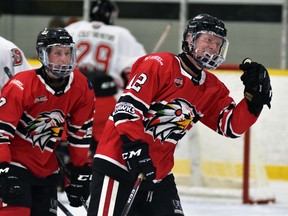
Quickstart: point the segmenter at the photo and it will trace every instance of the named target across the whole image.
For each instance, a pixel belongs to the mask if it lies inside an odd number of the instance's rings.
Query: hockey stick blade
[[[143,173],[140,173],[137,178],[129,196],[125,206],[122,212],[121,216],[127,216],[129,213],[131,207],[136,196],[141,183],[144,177]]]
[[[63,212],[66,216],[73,216],[73,215],[62,203],[58,201],[58,205],[59,207]]]

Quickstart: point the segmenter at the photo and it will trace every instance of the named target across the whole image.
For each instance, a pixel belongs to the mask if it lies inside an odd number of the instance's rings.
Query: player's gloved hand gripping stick
[[[265,104],[270,108],[271,106],[270,101],[271,103],[272,95],[272,90],[270,82],[270,78],[267,69],[262,65],[256,62],[253,62],[251,59],[247,58],[243,60],[242,64],[239,65],[239,68],[244,71],[243,76],[242,74],[241,79],[245,87],[244,92],[244,96],[248,105],[249,112],[257,116],[259,115],[262,109]]]
[[[9,164],[8,162],[1,162],[0,165],[0,198],[2,198],[3,203],[8,203],[9,205],[10,201],[11,201],[24,192],[22,186],[22,185],[17,176],[10,174],[9,169],[10,169]]]
[[[156,176],[156,169],[153,164],[152,160],[149,154],[149,146],[147,143],[140,140],[132,141],[129,140],[128,142],[124,142],[122,146],[123,150],[122,156],[126,163],[129,172],[133,172],[136,174],[143,173],[145,180],[150,181],[152,181]]]
[[[127,201],[125,206],[122,212],[121,216],[127,216],[133,203],[135,197],[142,181],[144,179],[148,181],[151,181],[156,178],[156,169],[153,164],[152,160],[149,154],[149,146],[147,143],[140,140],[133,141],[129,140],[126,136],[121,136],[122,142],[123,140],[123,146],[122,144],[123,151],[122,156],[126,163],[129,172],[133,172],[139,174],[135,182]]]
[[[64,163],[58,154],[55,151],[55,154],[59,163],[60,169],[64,172],[65,176],[69,179],[70,183],[65,189],[68,198],[71,206],[76,207],[83,205],[86,210],[87,211],[88,211],[88,207],[86,203],[87,198],[88,199],[90,191],[90,182],[91,172],[90,167],[86,165],[82,167],[75,167],[71,164],[70,164],[66,167]]]
[[[5,203],[9,203],[9,201],[15,199],[15,198],[23,193],[25,193],[24,192],[21,186],[21,183],[16,176],[9,174],[9,164],[6,162],[1,162],[0,165],[0,198],[2,198],[2,202]],[[64,212],[65,215],[69,216],[73,216],[71,212],[60,202],[58,200],[58,205],[60,209]]]

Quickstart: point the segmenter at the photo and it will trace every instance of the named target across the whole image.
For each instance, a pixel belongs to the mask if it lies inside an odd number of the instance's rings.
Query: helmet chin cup
[[[197,49],[193,52],[192,50],[192,54],[191,54],[193,58],[199,67],[204,68],[212,70],[217,68],[220,64],[224,62],[225,58],[222,58],[224,57],[216,53],[213,54],[208,51],[201,52],[203,53],[201,54],[200,55]]]
[[[52,73],[55,77],[60,78],[64,78],[68,76],[69,76],[73,69],[72,67],[65,64],[60,65],[51,63],[49,63],[47,67],[46,65],[46,70],[47,70]]]
[[[199,31],[201,32],[194,33],[192,36],[192,40],[190,46],[189,53],[200,67],[212,70],[215,69],[225,61],[228,49],[229,43],[228,39],[227,38],[220,35],[215,34],[214,32],[206,31]],[[219,53],[211,53],[211,51],[210,50],[206,50],[202,51],[197,48],[195,42],[200,34],[204,34],[204,33],[219,37],[223,40],[223,42],[219,51]]]
[[[224,60],[223,58],[218,55],[210,55],[205,54],[205,55],[197,57],[194,57],[194,59],[196,62],[200,67],[212,70],[217,68]]]

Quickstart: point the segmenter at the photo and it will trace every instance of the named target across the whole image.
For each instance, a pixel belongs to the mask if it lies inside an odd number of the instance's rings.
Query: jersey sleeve
[[[10,148],[9,150],[10,141],[14,136],[15,131],[18,123],[21,117],[23,110],[23,103],[25,95],[25,89],[20,81],[14,78],[12,78],[4,87],[1,92],[0,105],[0,153],[1,157],[0,162],[4,161],[9,162],[11,161]]]
[[[128,139],[133,140],[141,140],[145,137],[144,132],[143,120],[149,109],[152,102],[161,89],[164,89],[165,81],[170,82],[170,73],[165,69],[161,68],[162,62],[155,59],[145,56],[141,58],[133,65],[129,83],[116,105],[115,110],[113,114],[113,119],[118,131],[120,135],[125,135]]]
[[[70,155],[72,163],[76,166],[81,166],[87,163],[88,157],[88,153],[91,137],[92,139],[92,127],[94,108],[94,92],[92,86],[87,88],[87,84],[83,89],[81,97],[77,100],[77,104],[75,104],[70,114],[69,119],[67,122],[67,134],[68,148]]]
[[[28,70],[32,69],[32,68],[24,54],[20,49],[19,52],[20,53],[15,53],[16,57],[14,57],[14,72],[15,74],[19,72]],[[15,63],[15,58],[18,58],[18,62]]]
[[[31,65],[28,62],[22,50],[20,49],[15,45],[7,42],[7,47],[0,47],[1,49],[0,70],[0,91],[2,88],[9,79],[18,72],[32,69]]]
[[[247,130],[257,121],[257,117],[250,113],[247,106],[245,99],[243,99],[236,105],[233,99],[229,94],[230,92],[223,83],[217,80],[218,84],[218,89],[217,93],[214,97],[209,99],[210,109],[205,113],[203,119],[202,117],[200,121],[213,130],[222,135],[227,137],[234,138],[240,137]]]

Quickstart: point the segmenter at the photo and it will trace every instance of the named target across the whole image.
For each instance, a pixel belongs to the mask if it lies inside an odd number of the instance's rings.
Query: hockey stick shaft
[[[153,53],[157,52],[167,37],[171,29],[172,25],[171,23],[168,23],[164,31],[160,37],[158,41],[153,49],[151,53]]]
[[[63,211],[66,216],[73,216],[73,215],[62,203],[58,201],[58,204],[59,208]]]
[[[8,79],[12,78],[13,75],[12,74],[10,69],[8,68],[10,67],[5,66],[4,69],[5,74],[10,78]]]
[[[131,207],[136,196],[141,183],[144,177],[145,176],[141,173],[140,173],[137,178],[134,184],[133,189],[132,189],[125,206],[122,212],[121,216],[127,216],[129,213]]]
[[[71,176],[69,171],[64,163],[60,157],[56,152],[54,152],[59,163],[60,169],[66,176],[69,180],[70,182],[71,180]],[[86,202],[82,196],[81,195],[80,200],[82,204],[86,210],[87,211],[88,211],[88,207],[86,203]]]

